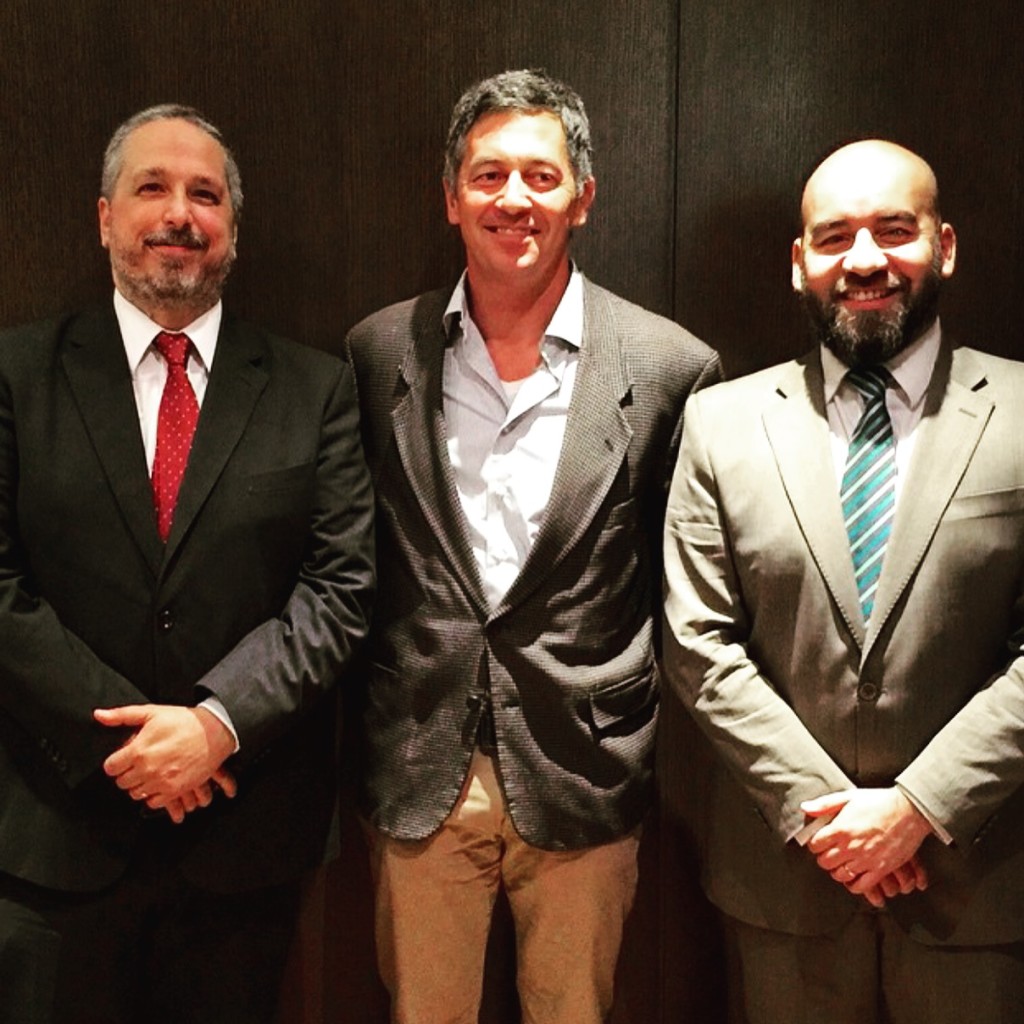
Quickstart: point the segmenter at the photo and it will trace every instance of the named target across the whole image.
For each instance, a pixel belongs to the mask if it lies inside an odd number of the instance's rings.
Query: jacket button
[[[880,694],[880,689],[875,684],[869,683],[863,683],[858,687],[857,694],[859,699],[866,702],[872,702],[877,700]]]
[[[174,617],[171,609],[164,609],[159,612],[157,619],[158,627],[162,632],[168,632],[174,627]]]

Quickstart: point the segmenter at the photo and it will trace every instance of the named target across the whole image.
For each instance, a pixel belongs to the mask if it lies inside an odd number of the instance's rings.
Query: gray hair
[[[239,220],[243,204],[243,195],[239,170],[233,154],[226,144],[220,130],[193,108],[185,105],[167,103],[150,107],[133,115],[117,127],[104,152],[101,182],[101,195],[110,201],[123,166],[123,148],[127,139],[137,128],[154,121],[179,119],[188,122],[212,137],[222,147],[225,164],[225,177],[235,222]]]
[[[534,112],[549,112],[558,116],[563,126],[577,193],[581,194],[585,181],[592,176],[592,148],[589,121],[581,97],[566,84],[553,78],[541,69],[509,70],[478,82],[465,92],[454,107],[445,147],[444,180],[453,191],[465,152],[468,134],[479,119],[489,113],[507,111]]]

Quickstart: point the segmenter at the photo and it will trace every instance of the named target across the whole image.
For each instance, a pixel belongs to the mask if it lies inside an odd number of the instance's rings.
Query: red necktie
[[[152,483],[158,530],[161,538],[165,543],[169,534],[179,490],[184,474],[199,414],[199,405],[186,372],[186,363],[191,343],[185,334],[162,332],[155,338],[155,344],[167,362],[167,376],[159,407],[156,450],[152,470]]]

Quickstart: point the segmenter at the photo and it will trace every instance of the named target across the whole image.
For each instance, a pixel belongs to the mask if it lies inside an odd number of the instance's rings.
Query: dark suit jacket
[[[676,325],[585,283],[585,339],[560,460],[544,521],[521,572],[497,608],[488,608],[447,454],[442,401],[442,369],[446,341],[441,318],[450,292],[434,292],[383,310],[354,328],[346,342],[357,382],[366,450],[376,488],[380,601],[370,644],[363,721],[362,809],[374,826],[400,839],[422,839],[438,828],[458,798],[471,757],[481,699],[488,695],[493,707],[501,780],[514,826],[529,843],[551,849],[578,848],[610,840],[636,825],[648,804],[658,688],[652,637],[660,574],[659,540],[668,478],[687,396],[693,388],[721,377],[717,354]]]
[[[799,802],[848,787],[903,785],[954,837],[950,848],[929,836],[920,851],[933,882],[928,892],[891,899],[890,910],[915,937],[927,942],[985,944],[1024,939],[1024,590],[1024,365],[944,343],[925,400],[869,626],[862,621],[831,454],[819,353],[707,391],[690,408],[666,519],[667,622],[665,669],[723,756],[710,809],[706,874],[710,897],[730,914],[755,925],[801,934],[823,933],[842,924],[861,902],[831,880],[791,839],[804,824]]]
[[[291,879],[321,854],[332,802],[332,709],[325,697],[365,632],[372,571],[372,499],[359,439],[351,375],[342,362],[224,317],[190,460],[167,547],[158,538],[129,369],[112,308],[0,334],[0,870],[46,887],[92,891],[122,872],[141,823],[140,810],[101,771],[102,761],[124,737],[92,722],[93,708],[144,702],[194,704],[211,692],[222,700],[239,733],[241,749],[227,764],[239,777],[239,796],[193,814],[175,833],[187,872],[200,884],[227,891]]]

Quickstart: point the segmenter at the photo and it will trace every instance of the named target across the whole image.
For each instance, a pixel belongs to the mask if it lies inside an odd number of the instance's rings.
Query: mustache
[[[146,245],[166,245],[179,246],[192,249],[204,249],[208,247],[209,241],[205,234],[197,232],[186,226],[178,229],[168,229],[145,236],[144,241]]]
[[[852,290],[882,288],[892,291],[903,289],[906,283],[904,279],[890,269],[881,271],[865,277],[855,274],[845,274],[837,282],[832,293],[837,297],[842,297]]]

